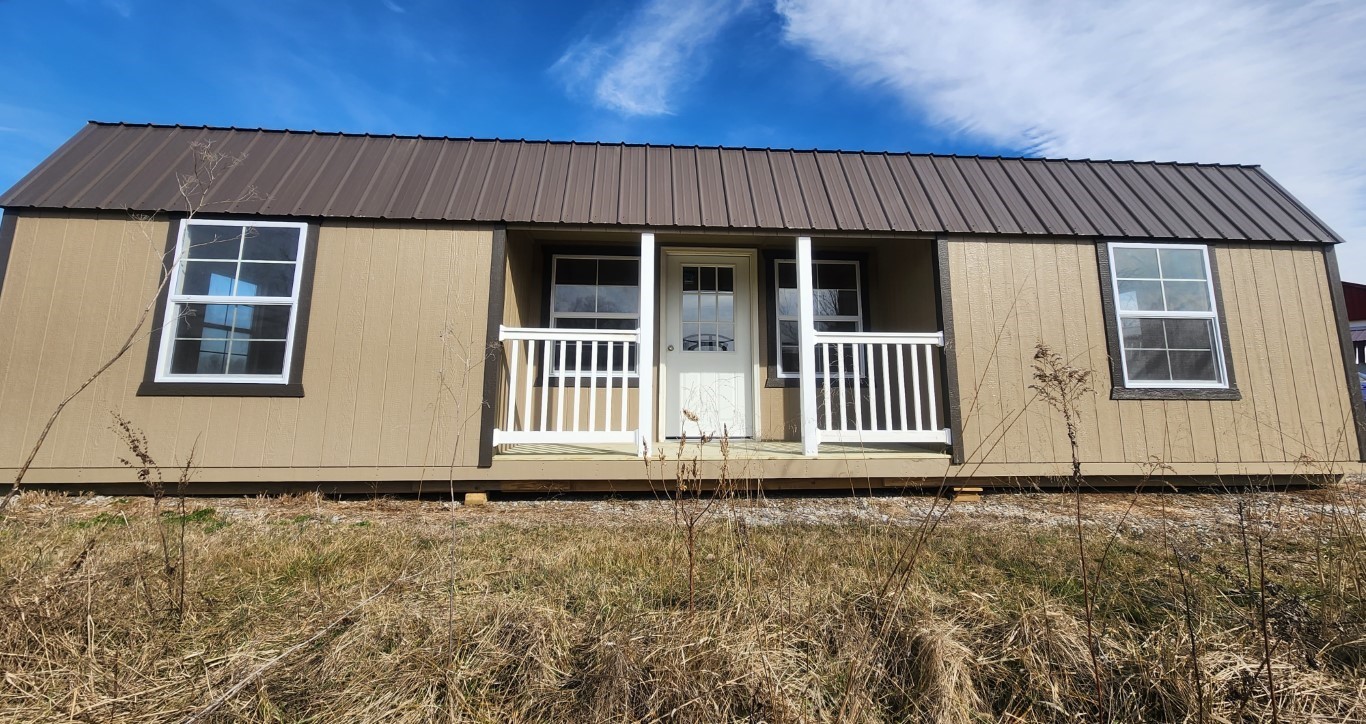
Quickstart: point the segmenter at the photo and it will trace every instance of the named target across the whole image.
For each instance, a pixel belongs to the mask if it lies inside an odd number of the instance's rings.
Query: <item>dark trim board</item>
[[[7,269],[16,233],[19,216],[15,210],[5,209],[0,220],[0,293],[3,293]]]
[[[486,343],[483,356],[483,391],[481,399],[480,434],[477,467],[482,468],[492,468],[494,454],[493,433],[497,423],[495,406],[498,397],[503,358],[500,338],[500,327],[504,318],[507,266],[507,232],[505,227],[500,225],[493,230],[490,259],[488,309],[486,331]]]
[[[1363,399],[1355,369],[1353,349],[1343,287],[1334,247],[1330,245],[1324,245],[1326,275],[1332,297],[1334,311],[1341,348],[1341,354],[1358,446],[1358,460],[1366,463],[1366,403]]]
[[[1209,249],[1207,256],[1218,318],[1225,371],[1228,384],[1227,388],[1176,388],[1126,387],[1123,366],[1109,258],[1108,243],[1124,239],[1098,239],[1095,244],[1109,363],[1112,400],[1241,400],[1241,394],[1237,387],[1218,270],[1213,244],[1201,244]],[[1135,240],[1146,243],[1150,240]]]
[[[302,381],[322,219],[291,219],[306,222],[304,258],[290,369],[289,384],[170,382],[156,382],[155,377],[162,331],[169,293],[169,285],[163,285],[158,294],[153,316],[149,320],[148,349],[144,369],[144,377],[136,392],[137,396],[232,397],[304,397],[304,387]],[[170,215],[164,259],[175,259],[181,221],[187,218],[185,214]]]
[[[448,496],[452,492],[489,492],[521,495],[577,493],[600,494],[658,492],[658,486],[645,479],[564,479],[548,476],[533,479],[501,480],[474,479],[351,481],[341,480],[281,482],[248,481],[240,482],[196,481],[190,488],[189,497],[301,494],[315,492],[327,495],[409,495]],[[1232,491],[1284,491],[1332,485],[1340,475],[1272,474],[1174,475],[1156,479],[1143,475],[1088,476],[1086,491],[1101,492],[1153,491],[1169,487],[1183,490],[1226,494]],[[988,493],[1057,492],[1069,490],[1067,476],[981,476],[967,477],[881,476],[858,479],[859,490],[919,491],[931,493],[972,487]],[[109,495],[147,496],[147,485],[135,482],[27,482],[24,487],[78,495],[86,493]],[[850,481],[847,477],[769,478],[762,483],[765,491],[823,491],[850,494]],[[699,491],[715,490],[717,481],[708,479],[699,482]]]
[[[944,394],[944,407],[950,430],[950,441],[949,448],[952,465],[962,465],[966,461],[962,434],[961,401],[956,357],[957,353],[951,290],[948,238],[940,235],[936,241],[937,252],[934,272],[939,298],[937,308],[939,326],[944,336],[944,363],[941,367],[941,383]]]

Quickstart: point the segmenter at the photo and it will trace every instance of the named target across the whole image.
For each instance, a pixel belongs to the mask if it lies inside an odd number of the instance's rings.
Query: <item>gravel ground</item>
[[[460,524],[474,526],[592,525],[608,527],[672,523],[676,509],[673,501],[648,495],[627,497],[589,496],[493,499],[487,505],[468,507],[432,499],[394,498],[333,500],[314,495],[274,497],[193,497],[190,509],[212,508],[219,517],[234,522],[312,521],[446,527],[453,517]],[[1276,527],[1294,527],[1331,515],[1366,526],[1366,479],[1355,479],[1327,489],[1241,494],[1153,494],[1111,493],[1087,495],[1082,497],[1083,515],[1089,524],[1138,538],[1167,524],[1187,533],[1225,538],[1237,527],[1240,503],[1248,516]],[[717,514],[742,518],[750,525],[919,525],[931,512],[948,510],[941,525],[982,527],[1070,525],[1073,521],[1075,498],[1061,493],[985,494],[980,500],[948,502],[924,495],[772,495],[717,505]],[[23,493],[10,507],[15,519],[35,522],[145,512],[152,505],[148,498],[115,498],[107,496],[64,496],[40,491]]]

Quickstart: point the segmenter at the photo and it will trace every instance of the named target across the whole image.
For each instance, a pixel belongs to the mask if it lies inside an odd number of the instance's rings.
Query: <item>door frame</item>
[[[739,257],[748,260],[749,273],[747,281],[750,289],[749,321],[751,338],[750,384],[752,433],[747,439],[762,439],[761,401],[762,397],[760,337],[755,332],[760,329],[759,313],[762,291],[758,284],[759,253],[757,248],[737,247],[660,247],[656,272],[659,282],[655,302],[659,318],[654,341],[657,370],[655,397],[655,445],[666,444],[667,387],[667,362],[664,354],[665,338],[664,330],[670,329],[667,302],[671,290],[668,272],[669,257],[690,256]]]

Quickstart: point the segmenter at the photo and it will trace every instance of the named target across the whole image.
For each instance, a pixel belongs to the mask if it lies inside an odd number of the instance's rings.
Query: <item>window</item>
[[[734,351],[735,347],[734,288],[735,267],[731,266],[700,265],[684,265],[681,270],[682,282],[681,299],[682,350],[687,351],[716,352]]]
[[[1229,388],[1221,329],[1208,251],[1204,245],[1132,243],[1109,243],[1108,250],[1123,383],[1127,388]]]
[[[860,263],[855,260],[818,260],[813,263],[814,326],[817,331],[849,332],[863,332],[861,274]],[[790,259],[776,259],[774,272],[776,281],[775,320],[777,332],[777,375],[781,378],[797,378],[799,373],[799,340],[797,270],[795,261]],[[846,374],[852,374],[852,364],[845,363]],[[824,373],[818,368],[818,376]]]
[[[595,330],[634,330],[639,328],[639,257],[555,255],[551,258],[550,323],[551,328]],[[634,377],[636,368],[635,345],[599,342],[597,346],[597,363],[592,372],[605,374],[610,370],[619,376],[623,371]],[[570,358],[576,345],[566,350],[566,366],[587,371],[592,365],[592,345],[582,345],[582,358],[577,364]],[[552,351],[552,363],[558,373],[560,351],[558,344]]]
[[[289,380],[299,304],[306,224],[288,222],[188,220],[181,223],[162,328],[155,382],[250,383],[287,384]]]

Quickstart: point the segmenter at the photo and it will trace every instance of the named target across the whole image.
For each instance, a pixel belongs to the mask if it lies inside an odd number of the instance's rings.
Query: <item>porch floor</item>
[[[497,452],[498,457],[510,460],[556,460],[560,461],[579,460],[607,461],[612,460],[637,460],[635,445],[589,444],[526,443],[504,446]],[[941,445],[930,445],[883,443],[822,443],[816,459],[842,459],[853,458],[876,459],[946,459],[950,456]],[[730,460],[811,460],[802,454],[802,444],[796,441],[733,440],[730,444]],[[680,457],[677,441],[665,441],[655,444],[654,455],[662,451],[668,460],[697,458],[707,461],[719,461],[723,459],[721,446],[714,442],[702,446],[700,452],[697,443],[690,443]]]

